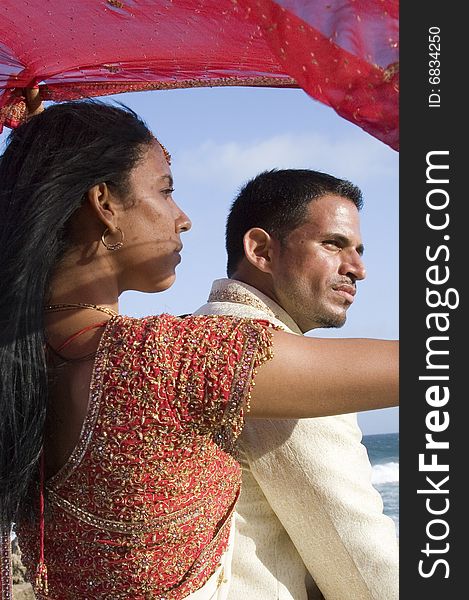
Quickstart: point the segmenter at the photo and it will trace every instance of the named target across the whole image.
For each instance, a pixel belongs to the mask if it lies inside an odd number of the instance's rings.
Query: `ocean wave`
[[[372,484],[378,484],[394,483],[399,482],[399,462],[387,462],[389,463],[378,464],[373,466],[372,473]]]

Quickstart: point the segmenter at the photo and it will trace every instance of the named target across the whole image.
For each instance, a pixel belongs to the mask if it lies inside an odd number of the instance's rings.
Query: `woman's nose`
[[[183,212],[182,211],[177,220],[177,232],[180,233],[189,231],[191,229],[192,225],[191,221],[187,215]]]

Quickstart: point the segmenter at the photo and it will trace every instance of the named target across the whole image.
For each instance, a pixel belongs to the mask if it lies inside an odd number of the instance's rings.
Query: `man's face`
[[[353,301],[356,290],[356,281],[365,278],[365,269],[362,260],[363,249],[360,231],[358,210],[351,200],[335,195],[326,195],[310,202],[304,223],[295,229],[280,243],[275,243],[271,269],[273,287],[277,301],[295,321],[303,332],[316,328],[340,327],[345,323],[347,310]]]

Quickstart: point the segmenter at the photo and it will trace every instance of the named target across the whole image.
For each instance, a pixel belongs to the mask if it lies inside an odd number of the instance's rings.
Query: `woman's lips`
[[[180,252],[181,252],[183,247],[181,243],[175,250],[174,253],[177,257],[178,263],[180,263],[182,259]]]

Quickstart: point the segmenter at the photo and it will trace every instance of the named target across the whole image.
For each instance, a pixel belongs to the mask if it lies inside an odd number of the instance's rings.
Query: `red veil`
[[[73,2],[58,0],[3,0],[0,4],[0,131],[3,123],[14,127],[25,112],[23,89],[39,85],[43,100],[61,100],[112,94],[129,91],[209,86],[246,86],[301,87],[313,98],[331,107],[340,115],[397,150],[399,141],[398,126],[398,0],[80,0]]]

